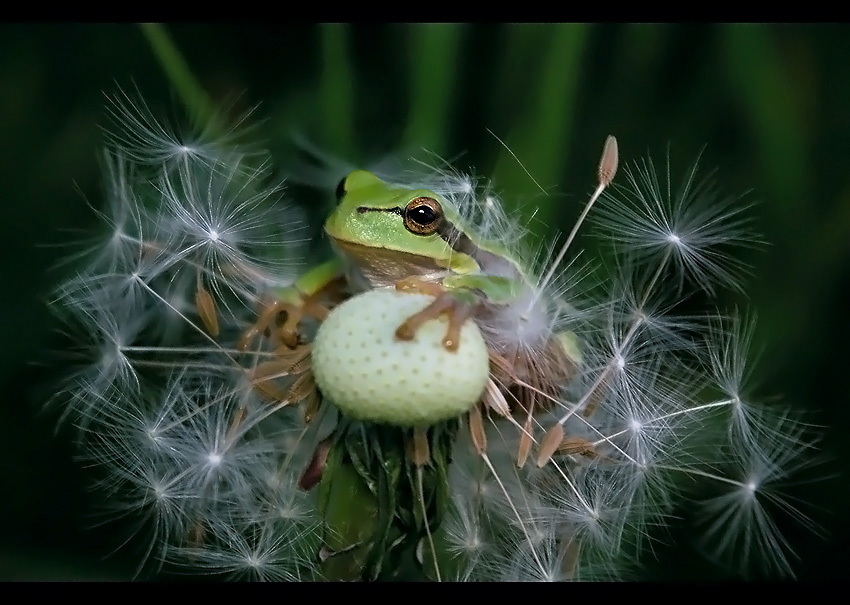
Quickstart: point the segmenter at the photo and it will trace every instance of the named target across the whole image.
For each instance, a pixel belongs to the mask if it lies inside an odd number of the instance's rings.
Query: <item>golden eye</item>
[[[405,208],[403,214],[405,227],[412,233],[419,235],[430,235],[437,231],[441,224],[443,219],[443,215],[441,206],[435,199],[427,197],[418,197],[409,202]]]

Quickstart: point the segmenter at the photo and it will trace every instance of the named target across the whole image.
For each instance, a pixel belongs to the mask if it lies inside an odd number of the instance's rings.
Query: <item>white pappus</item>
[[[810,523],[776,488],[793,471],[806,471],[814,441],[786,409],[752,400],[745,383],[751,322],[715,308],[721,288],[744,288],[734,247],[756,244],[739,198],[718,198],[692,165],[678,189],[669,162],[660,173],[650,159],[617,166],[617,145],[609,140],[602,155],[597,187],[565,243],[529,248],[526,227],[508,212],[488,181],[442,166],[406,171],[375,171],[382,180],[401,189],[430,190],[451,206],[458,217],[454,237],[498,244],[499,253],[473,245],[471,254],[485,274],[515,279],[523,286],[508,303],[487,303],[473,316],[491,352],[491,375],[482,400],[464,417],[449,457],[449,505],[433,537],[449,554],[439,578],[463,580],[589,580],[635,577],[649,542],[664,538],[664,525],[681,507],[704,512],[715,556],[732,567],[735,553],[750,559],[756,551],[769,571],[792,571],[791,551],[768,514],[772,508]],[[270,338],[243,339],[269,300],[296,279],[301,268],[301,217],[271,174],[270,157],[235,143],[235,134],[184,141],[157,121],[147,106],[120,93],[109,110],[117,121],[108,138],[106,208],[98,213],[109,232],[78,259],[79,268],[58,287],[54,308],[85,331],[89,360],[73,373],[56,400],[79,427],[83,455],[99,467],[111,514],[137,516],[154,561],[230,576],[263,579],[319,579],[323,524],[315,492],[299,490],[299,479],[336,420],[334,410],[316,406],[305,353],[281,347]],[[578,245],[588,235],[604,244],[601,262],[589,264]],[[703,314],[693,312],[701,296],[711,305]]]

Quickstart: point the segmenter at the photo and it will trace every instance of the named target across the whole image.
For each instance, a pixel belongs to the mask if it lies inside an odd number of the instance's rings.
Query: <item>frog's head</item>
[[[354,171],[341,182],[337,192],[339,204],[325,222],[325,230],[343,254],[366,271],[379,272],[392,281],[396,272],[402,277],[444,270],[459,273],[466,273],[478,269],[476,261],[460,248],[465,238],[461,237],[454,211],[441,197],[430,191],[422,189],[410,190],[390,187],[373,174],[365,171]]]

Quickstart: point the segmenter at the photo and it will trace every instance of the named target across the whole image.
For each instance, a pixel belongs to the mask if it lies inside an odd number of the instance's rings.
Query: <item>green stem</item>
[[[406,149],[423,148],[441,154],[446,135],[452,104],[463,26],[456,24],[420,24],[412,27],[408,38],[410,58],[410,95],[407,125],[403,142]]]
[[[176,91],[193,125],[197,129],[209,132],[214,136],[222,136],[224,132],[223,126],[210,99],[193,75],[182,55],[160,23],[143,23],[140,27],[160,65]]]
[[[448,472],[452,447],[458,427],[456,423],[447,423],[432,427],[428,432],[430,458],[423,467],[417,467],[408,457],[412,436],[409,430],[386,426],[368,426],[344,422],[337,430],[318,487],[319,504],[326,530],[323,546],[321,576],[329,580],[381,580],[423,579],[437,575],[433,561],[446,558],[446,550],[439,538],[432,536],[420,562],[416,554],[418,545],[429,533],[438,531],[449,502]],[[436,552],[431,551],[430,545],[435,545]]]
[[[779,52],[772,30],[760,25],[736,25],[725,26],[722,31],[721,48],[731,83],[737,91],[742,108],[749,116],[752,135],[761,158],[763,168],[769,177],[766,181],[774,186],[771,196],[773,203],[785,204],[786,212],[776,214],[795,225],[810,218],[810,214],[793,212],[797,201],[804,198],[807,187],[806,176],[809,172],[806,151],[808,144],[805,122],[797,109],[794,84]]]
[[[348,45],[348,32],[344,24],[323,24],[321,28],[321,36],[323,65],[320,95],[323,109],[322,119],[325,125],[327,143],[334,149],[334,153],[342,157],[351,157],[354,150],[354,101],[353,84],[355,77],[350,63]]]
[[[582,24],[552,26],[548,50],[537,76],[537,90],[522,118],[516,124],[506,142],[509,149],[502,153],[493,172],[500,187],[513,192],[531,192],[536,186],[520,162],[528,167],[534,179],[545,189],[561,181],[561,168],[567,165],[569,146],[572,135],[583,53],[589,28]],[[541,225],[551,224],[554,207],[550,204],[536,215]]]

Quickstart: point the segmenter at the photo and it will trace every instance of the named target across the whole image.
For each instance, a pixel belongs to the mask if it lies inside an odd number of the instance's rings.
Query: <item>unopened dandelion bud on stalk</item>
[[[598,170],[598,175],[599,183],[606,187],[610,185],[616,174],[619,163],[619,154],[617,141],[614,136],[609,135],[606,139]]]

